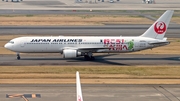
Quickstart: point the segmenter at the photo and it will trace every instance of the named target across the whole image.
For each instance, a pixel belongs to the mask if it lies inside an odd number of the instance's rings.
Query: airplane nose
[[[10,48],[8,44],[8,43],[3,46],[7,49],[9,49]]]
[[[7,44],[5,44],[4,47],[7,48]]]

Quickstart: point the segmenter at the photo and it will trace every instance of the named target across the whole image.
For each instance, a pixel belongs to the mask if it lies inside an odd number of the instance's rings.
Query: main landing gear
[[[92,56],[84,55],[84,59],[89,61],[90,60],[94,60],[96,59]]]
[[[86,53],[84,56],[84,59],[88,61],[94,60],[96,59],[92,56],[93,54],[89,52],[90,53]]]
[[[20,55],[21,54],[17,53],[17,60],[20,60]]]

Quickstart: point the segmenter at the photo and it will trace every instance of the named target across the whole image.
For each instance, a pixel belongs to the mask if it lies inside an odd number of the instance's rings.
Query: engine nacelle
[[[63,49],[63,57],[66,58],[74,58],[80,56],[81,56],[81,52],[76,51],[78,50],[65,49],[64,51]]]

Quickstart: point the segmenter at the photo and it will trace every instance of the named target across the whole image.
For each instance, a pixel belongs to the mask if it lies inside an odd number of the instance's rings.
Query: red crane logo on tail
[[[157,34],[163,34],[166,30],[166,24],[164,22],[160,21],[158,22],[154,25],[154,29]]]

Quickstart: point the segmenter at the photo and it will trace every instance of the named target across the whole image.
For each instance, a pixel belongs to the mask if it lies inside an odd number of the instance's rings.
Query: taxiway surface
[[[0,26],[0,35],[15,35],[20,34],[25,35],[29,34],[30,35],[46,35],[50,36],[54,35],[59,36],[63,35],[66,36],[138,36],[144,33],[151,25],[140,24],[138,25],[114,25],[96,26]],[[180,32],[179,34],[180,25],[176,24],[171,24],[168,29],[166,34],[165,37],[172,38],[180,38]]]
[[[22,54],[21,56],[21,60],[17,60],[16,57],[16,55],[0,55],[0,65],[3,66],[25,66],[44,65],[84,65],[120,65],[124,66],[139,65],[180,65],[180,55],[169,55],[161,54],[163,55],[151,54],[147,55],[139,54],[108,54],[94,55],[96,59],[95,61],[85,61],[83,57],[80,57],[72,59],[66,59],[62,58],[62,55],[58,54],[49,54],[43,55],[37,54],[33,54],[29,53],[31,54]]]
[[[122,85],[102,84],[98,84],[100,85],[94,84],[82,84],[82,88],[83,96],[84,101],[179,101],[180,99],[180,85]],[[0,88],[0,101],[23,101],[23,99],[21,98],[6,98],[6,94],[40,94],[42,98],[29,98],[29,101],[75,101],[76,99],[76,91],[75,84],[58,84],[51,85],[45,84],[33,85],[29,84],[29,85],[18,84],[2,85],[1,83]]]
[[[79,3],[75,3],[75,0],[60,0],[62,1],[56,0],[24,0],[21,2],[13,2],[15,3],[10,2],[6,2],[0,1],[0,9],[5,9],[14,10],[18,9],[23,10],[163,10],[167,9],[180,10],[180,4],[179,0],[156,0],[155,4],[146,4],[142,3],[142,0],[119,0],[119,2],[115,0],[114,1],[116,2],[112,3],[109,3],[109,0],[104,0],[106,2],[100,2],[103,0],[98,1],[98,0],[80,0],[83,1]],[[96,1],[96,3],[94,2]],[[89,2],[86,2],[87,1]]]

